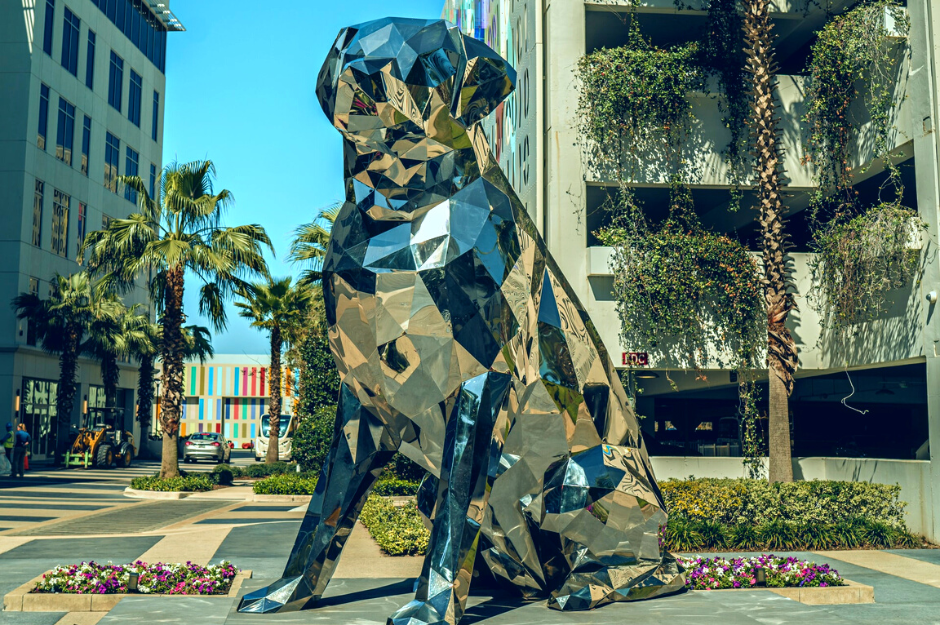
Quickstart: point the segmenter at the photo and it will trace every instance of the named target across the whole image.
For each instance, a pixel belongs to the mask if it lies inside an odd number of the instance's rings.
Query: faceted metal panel
[[[684,587],[683,571],[661,545],[666,514],[637,422],[605,346],[490,152],[479,122],[513,91],[514,69],[484,44],[463,35],[448,22],[388,18],[342,29],[320,73],[316,91],[326,114],[343,136],[346,200],[334,225],[322,272],[330,341],[342,381],[333,443],[282,579],[242,598],[240,612],[273,612],[314,606],[331,578],[345,542],[374,483],[397,450],[429,471],[417,498],[428,520],[432,535],[414,600],[388,619],[394,625],[456,624],[463,614],[476,558],[528,597],[548,597],[549,607],[572,611],[677,592]]]

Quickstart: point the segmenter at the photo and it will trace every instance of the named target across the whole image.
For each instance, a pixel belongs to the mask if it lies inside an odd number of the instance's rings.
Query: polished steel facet
[[[342,381],[333,443],[282,579],[242,598],[241,612],[269,612],[313,606],[325,589],[368,493],[394,452],[399,451],[429,471],[417,497],[433,531],[415,599],[389,618],[392,624],[457,623],[463,614],[476,558],[528,597],[548,597],[551,608],[582,611],[611,602],[651,598],[683,589],[683,571],[661,545],[667,518],[638,425],[604,345],[491,153],[479,122],[512,92],[516,72],[492,50],[442,20],[384,19],[342,29],[321,71],[316,90],[325,113],[343,136],[347,198],[335,224],[322,270],[330,340]]]

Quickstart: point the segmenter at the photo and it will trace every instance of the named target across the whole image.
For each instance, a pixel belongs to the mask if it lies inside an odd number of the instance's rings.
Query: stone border
[[[122,493],[129,498],[159,500],[178,500],[196,496],[196,498],[210,498],[201,496],[219,491],[196,492],[164,491],[151,491],[139,490],[128,487]],[[256,494],[252,492],[244,496],[239,496],[229,500],[234,501],[284,503],[308,503],[311,499],[312,495],[284,495]],[[211,499],[227,499],[227,498],[215,495]]]
[[[168,491],[150,491],[133,489],[127,486],[123,492],[125,496],[132,498],[139,499],[170,500],[177,500],[186,498],[194,494],[193,492]]]
[[[766,587],[735,588],[700,591],[705,593],[718,592],[768,591],[795,601],[809,605],[827,605],[875,603],[873,587],[842,578],[846,586],[812,587],[786,587],[782,588]]]
[[[165,595],[136,593],[118,594],[100,594],[35,593],[31,592],[37,582],[41,580],[45,572],[7,594],[3,600],[3,611],[40,612],[107,612],[113,609],[122,599],[130,597],[158,597],[163,598],[192,597],[197,596],[201,598],[236,598],[245,579],[251,578],[252,570],[238,571],[227,595]]]

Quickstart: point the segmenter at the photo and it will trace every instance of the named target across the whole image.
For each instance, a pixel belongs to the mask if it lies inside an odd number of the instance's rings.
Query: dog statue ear
[[[464,47],[466,51],[466,62],[458,97],[454,99],[452,113],[467,127],[484,118],[514,90],[516,81],[516,72],[508,62],[485,44],[471,37],[463,35]]]

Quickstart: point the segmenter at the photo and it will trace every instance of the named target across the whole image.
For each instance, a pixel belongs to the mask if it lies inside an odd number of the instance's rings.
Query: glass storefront
[[[31,454],[38,459],[48,457],[54,454],[56,442],[56,401],[57,385],[55,381],[24,378],[22,392],[23,398],[20,417],[31,437]]]

